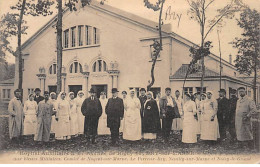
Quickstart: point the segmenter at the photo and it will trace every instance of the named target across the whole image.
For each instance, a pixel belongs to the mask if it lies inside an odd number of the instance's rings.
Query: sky
[[[166,0],[162,16],[164,24],[170,23],[172,26],[172,31],[196,44],[200,44],[200,29],[199,25],[195,21],[191,20],[187,12],[189,8],[189,6],[186,0]],[[243,31],[237,24],[236,18],[237,19],[240,17],[238,12],[235,17],[232,19],[225,20],[224,26],[220,28],[215,28],[208,36],[207,40],[212,42],[213,47],[211,52],[219,56],[219,47],[217,31],[219,31],[220,42],[222,58],[228,61],[229,59],[229,55],[231,54],[234,61],[237,50],[230,44],[234,39],[236,37],[240,37],[240,35]],[[105,0],[106,4],[120,9],[140,16],[150,20],[158,22],[159,15],[159,11],[155,12],[153,10],[145,8],[143,0]],[[52,16],[42,17],[25,16],[24,19],[26,20],[29,27],[27,34],[22,36],[22,43],[28,39],[38,30],[44,25],[57,13],[57,9],[55,7],[51,7],[54,12]],[[213,18],[217,9],[221,8],[231,1],[229,0],[215,0],[215,2],[211,4],[207,14],[208,18],[209,19]],[[0,16],[8,12],[11,12],[10,7],[18,2],[18,0],[0,0]],[[243,0],[243,2],[251,8],[260,11],[260,0]],[[14,58],[11,54],[7,56],[7,62],[14,63]],[[15,49],[17,45],[17,38],[13,38],[11,43]],[[172,13],[172,17],[166,16],[169,11]],[[156,2],[156,0],[150,0],[151,3]]]

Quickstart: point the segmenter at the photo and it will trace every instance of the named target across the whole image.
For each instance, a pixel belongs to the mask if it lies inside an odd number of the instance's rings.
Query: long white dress
[[[174,120],[173,118],[172,126],[172,130],[182,130],[183,128],[182,126],[183,122],[182,118],[175,118]],[[177,105],[180,115],[182,115],[183,111],[183,100],[180,96],[179,98],[175,97],[175,102],[176,100]]]
[[[66,100],[59,100],[58,103],[57,118],[58,118],[56,134],[55,133],[55,138],[58,140],[63,140],[70,139],[70,134],[71,136],[70,129],[70,105],[68,101]]]
[[[183,107],[184,116],[183,121],[183,125],[182,142],[185,143],[196,143],[197,141],[197,127],[196,129],[197,122],[193,115],[195,115],[197,111],[196,109],[196,105],[194,101],[190,100],[186,102]]]
[[[199,101],[197,98],[195,102],[196,103],[197,113],[197,119],[198,117],[197,126],[197,134],[201,134],[201,115],[199,111],[201,111],[201,105],[202,101]]]
[[[123,132],[124,128],[124,118],[120,121],[120,125],[119,132]],[[124,98],[123,97],[123,101],[124,105],[125,105],[127,98],[128,97]],[[124,114],[126,110],[125,109],[124,107]]]
[[[73,135],[77,135],[79,130],[78,129],[78,118],[76,106],[76,102],[73,98],[73,100],[69,100],[70,106],[70,111],[69,109],[70,113],[70,134]]]
[[[98,135],[108,135],[110,134],[110,130],[107,126],[107,114],[105,112],[105,108],[108,101],[107,99],[101,99],[100,97],[100,101],[102,106],[102,114],[99,119],[98,126]]]
[[[124,121],[123,138],[123,139],[132,141],[139,140],[142,138],[141,125],[141,117],[140,113],[141,105],[140,100],[137,98],[127,98],[124,105],[125,105]]]
[[[215,140],[215,141],[220,137],[219,130],[217,115],[216,116],[217,110],[217,101],[215,100],[209,99],[205,99],[207,100],[204,100],[202,109],[201,120],[201,139],[204,140]],[[215,116],[215,117],[213,121],[211,121],[211,118],[214,114]]]
[[[24,135],[32,135],[36,133],[37,123],[37,119],[36,115],[37,105],[36,101],[33,101],[27,100],[24,105],[24,113],[25,117],[24,120]]]
[[[56,133],[57,123],[56,119],[56,115],[53,115],[52,118],[51,129],[51,133]],[[53,105],[54,108],[57,112],[58,105],[57,100],[53,99],[50,99],[50,101]]]
[[[84,134],[84,125],[85,117],[82,113],[81,111],[81,107],[85,98],[81,97],[83,98],[77,97],[76,100],[76,106],[77,110],[76,108],[77,113],[78,123],[78,134]]]

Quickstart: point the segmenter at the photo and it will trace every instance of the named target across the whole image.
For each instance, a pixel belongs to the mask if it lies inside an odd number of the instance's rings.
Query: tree
[[[256,84],[257,80],[257,73],[260,68],[260,51],[259,53],[260,45],[260,14],[258,11],[250,9],[248,6],[240,15],[240,19],[238,20],[237,20],[239,27],[243,29],[242,38],[237,38],[232,42],[233,46],[234,47],[238,49],[238,51],[237,56],[235,61],[235,65],[238,71],[245,74],[250,75],[254,73],[253,85],[254,99],[255,103],[256,101],[256,92],[257,88]]]
[[[61,91],[62,83],[61,79],[62,71],[62,49],[63,51],[62,42],[62,25],[63,9],[62,0],[57,0],[57,6],[58,12],[57,19],[57,23],[56,27],[57,31],[57,38],[56,36],[57,42],[57,91],[55,92],[60,93]],[[79,0],[69,0],[67,3],[66,1],[64,5],[70,9],[70,11],[77,11],[76,4],[79,3]],[[82,7],[85,7],[86,5],[90,5],[91,1],[92,0],[80,0]],[[105,0],[101,0],[100,3],[101,4],[103,5]]]
[[[22,65],[23,67],[22,54],[21,41],[22,29],[22,25],[24,22],[23,18],[24,16],[25,15],[40,16],[40,15],[45,16],[50,15],[53,13],[49,10],[50,8],[50,7],[54,2],[50,0],[19,0],[17,4],[16,5],[11,7],[12,10],[18,10],[19,12],[19,17],[17,25],[17,30],[18,44],[17,49],[15,53],[15,56],[18,56],[19,62],[18,69],[19,67],[19,74],[18,89],[21,89],[22,91],[23,76],[23,72]]]
[[[199,46],[192,47],[191,51],[192,50],[198,50],[195,52],[200,52],[201,54],[191,57],[195,57],[197,59],[193,59],[190,64],[190,68],[195,63],[200,60],[201,69],[202,73],[201,80],[201,90],[203,90],[204,85],[205,67],[204,58],[210,54],[209,50],[205,47],[206,40],[211,31],[217,26],[222,28],[224,21],[224,19],[231,19],[233,18],[235,13],[241,10],[244,6],[241,0],[231,0],[231,2],[224,7],[220,9],[217,9],[217,14],[212,18],[208,18],[209,7],[213,4],[215,0],[187,0],[188,3],[190,7],[188,14],[190,15],[190,19],[194,20],[198,23],[200,27],[200,31],[201,41]],[[191,55],[195,54],[191,52]],[[202,91],[199,93],[203,93]]]
[[[157,61],[158,56],[160,53],[162,49],[162,30],[161,32],[162,21],[161,17],[162,17],[163,6],[165,2],[165,0],[158,0],[155,5],[149,2],[149,0],[144,0],[145,6],[149,9],[151,9],[155,11],[159,11],[160,9],[159,18],[158,28],[159,34],[159,42],[156,40],[154,40],[154,42],[151,46],[153,47],[154,51],[152,54],[152,59],[151,76],[152,81],[148,84],[147,88],[148,92],[153,85],[155,81],[154,73],[154,69]]]

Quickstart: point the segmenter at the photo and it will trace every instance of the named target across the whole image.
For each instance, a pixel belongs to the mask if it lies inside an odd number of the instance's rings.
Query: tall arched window
[[[57,65],[58,64],[54,63],[49,67],[49,74],[56,74],[57,72]]]
[[[73,62],[70,66],[69,71],[71,73],[79,73],[83,72],[83,70],[82,66],[79,62],[75,61],[77,62]]]
[[[92,67],[92,71],[95,72],[103,72],[107,71],[107,65],[105,61],[101,60],[97,60],[93,65]]]

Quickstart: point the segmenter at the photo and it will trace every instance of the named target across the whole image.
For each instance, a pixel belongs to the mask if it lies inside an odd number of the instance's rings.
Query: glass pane
[[[53,64],[53,72],[54,70],[53,74],[56,74],[57,69],[57,65],[55,64]]]
[[[90,27],[86,26],[86,32],[85,30],[86,38],[86,45],[89,45],[89,28]]]
[[[80,73],[84,72],[83,71],[82,65],[79,63]]]
[[[72,74],[73,64],[71,64],[70,68],[69,72],[70,70],[70,74],[71,72]]]
[[[71,30],[71,47],[75,47],[75,27],[72,27]]]
[[[107,71],[107,68],[106,63],[107,62],[103,61],[103,71]]]
[[[98,60],[98,71],[101,72],[102,70],[102,60]]]
[[[92,68],[93,72],[96,72],[96,61],[93,65],[93,70]]]
[[[6,98],[6,92],[4,88],[3,91],[3,98]]]
[[[84,26],[78,26],[78,42],[79,46],[82,46],[83,45],[82,34],[82,27]]]
[[[49,69],[49,74],[52,74],[52,64]]]
[[[75,62],[74,65],[75,65],[74,70],[75,68],[75,73],[78,73],[78,62]]]
[[[10,97],[10,89],[7,89],[7,95],[9,99]]]

